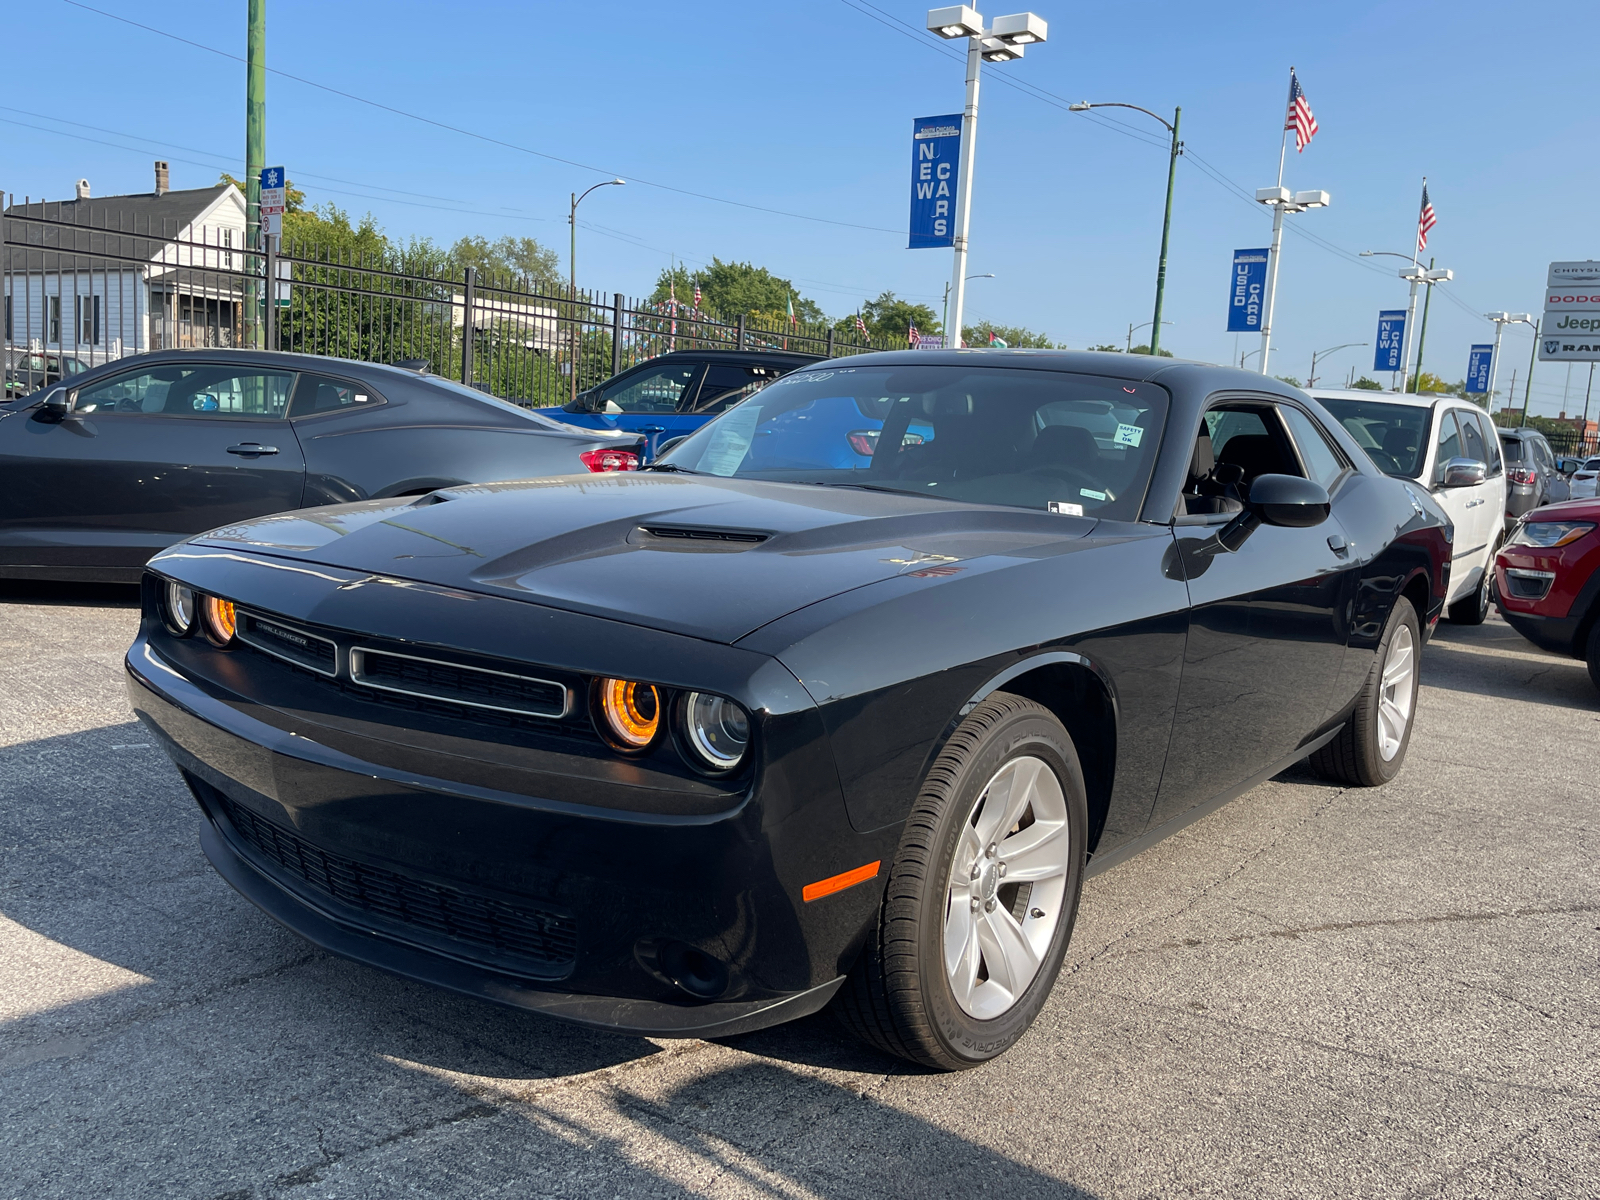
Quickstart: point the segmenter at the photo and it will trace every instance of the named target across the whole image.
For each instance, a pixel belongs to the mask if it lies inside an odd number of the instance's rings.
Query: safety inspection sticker
[[[1113,440],[1115,444],[1137,448],[1140,444],[1145,430],[1140,426],[1123,423],[1119,423]]]
[[[1047,507],[1049,512],[1062,515],[1083,516],[1084,510],[1081,504],[1071,502],[1049,501]]]

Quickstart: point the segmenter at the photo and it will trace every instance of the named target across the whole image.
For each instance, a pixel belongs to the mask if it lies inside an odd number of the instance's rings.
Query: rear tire
[[[958,728],[930,770],[909,818],[889,874],[877,928],[833,1006],[842,1024],[866,1042],[888,1053],[937,1069],[958,1070],[977,1066],[1003,1053],[1027,1031],[1051,992],[1070,938],[1081,889],[1087,822],[1083,775],[1071,738],[1056,717],[1036,702],[998,692],[980,704]]]
[[[1327,778],[1353,786],[1381,786],[1397,776],[1403,764],[1413,726],[1418,691],[1421,639],[1417,615],[1409,600],[1403,597],[1396,600],[1378,647],[1377,655],[1348,720],[1333,740],[1310,756],[1313,767]]]

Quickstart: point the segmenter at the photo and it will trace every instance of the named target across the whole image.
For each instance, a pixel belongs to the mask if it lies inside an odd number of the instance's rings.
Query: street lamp
[[[606,186],[622,186],[627,182],[620,177],[593,185],[581,194],[572,194],[569,216],[570,234],[569,259],[569,289],[573,304],[572,317],[571,400],[576,401],[578,386],[580,339],[575,276],[576,223],[575,219],[577,207],[591,192]]]
[[[1182,153],[1182,144],[1179,138],[1181,107],[1175,107],[1174,118],[1170,123],[1154,112],[1137,105],[1118,102],[1091,103],[1085,101],[1069,105],[1069,111],[1087,111],[1095,108],[1112,107],[1128,108],[1144,113],[1160,122],[1170,133],[1169,177],[1167,183],[1166,201],[1157,279],[1151,348],[1151,355],[1158,355],[1162,311],[1175,180],[1176,159]]]
[[[1270,354],[1271,328],[1275,302],[1276,284],[1284,215],[1329,206],[1330,198],[1326,191],[1308,190],[1292,193],[1281,185],[1281,166],[1280,162],[1280,185],[1273,187],[1258,189],[1255,195],[1256,201],[1272,208],[1274,212],[1273,230],[1268,262],[1268,273],[1261,334],[1262,338],[1260,370],[1263,375],[1267,374]]]
[[[960,346],[964,309],[967,254],[977,126],[980,73],[982,62],[1006,62],[1022,57],[1026,46],[1045,42],[1048,30],[1046,21],[1031,12],[997,17],[992,28],[985,31],[983,17],[971,6],[963,5],[928,10],[927,29],[946,39],[968,39],[965,103],[961,139],[961,162],[958,180],[953,244],[954,258],[951,281],[955,299],[953,318],[946,328],[954,327],[956,347]]]
[[[1130,323],[1127,338],[1127,352],[1131,353],[1131,343],[1132,333],[1138,329],[1155,326],[1157,335],[1160,327],[1153,322],[1148,322],[1137,325]],[[1158,351],[1156,334],[1153,334],[1149,355],[1155,356]],[[1158,324],[1172,325],[1176,323],[1169,321],[1162,321]]]
[[[1307,390],[1315,385],[1317,360],[1325,357],[1339,350],[1356,346],[1366,346],[1370,343],[1346,343],[1325,350],[1313,352],[1311,363],[1311,370],[1306,382]]]
[[[947,280],[944,289],[943,312],[943,320],[947,322],[948,318],[948,308],[951,285]],[[967,280],[996,277],[994,273],[985,273],[965,276]],[[946,348],[949,348],[950,334],[948,324],[943,325]],[[960,331],[957,330],[957,344],[960,340]]]
[[[1505,325],[1516,323],[1525,323],[1537,330],[1535,319],[1532,314],[1525,313],[1515,314],[1502,311],[1485,314],[1485,317],[1495,324],[1496,328],[1491,359],[1491,375],[1488,394],[1486,398],[1488,407],[1492,413],[1498,372],[1500,347]]]
[[[1433,269],[1431,258],[1429,268],[1423,268],[1417,263],[1415,254],[1372,251],[1360,251],[1361,257],[1382,256],[1396,257],[1412,262],[1412,267],[1397,272],[1400,278],[1407,280],[1411,283],[1406,322],[1406,341],[1402,364],[1402,392],[1409,390],[1415,391],[1410,376],[1410,358],[1411,336],[1414,322],[1418,286],[1426,286],[1430,289],[1424,301],[1424,313],[1422,329],[1419,335],[1417,379],[1420,380],[1421,360],[1425,338],[1425,331],[1432,285],[1453,280],[1453,272],[1447,269]]]

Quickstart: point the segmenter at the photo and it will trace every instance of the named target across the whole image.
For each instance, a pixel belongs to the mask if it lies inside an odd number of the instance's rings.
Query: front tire
[[[1497,541],[1490,551],[1480,584],[1471,595],[1464,597],[1448,608],[1448,619],[1454,624],[1473,626],[1482,624],[1487,617],[1491,606],[1495,559],[1500,545]]]
[[[1420,682],[1420,651],[1422,643],[1416,611],[1405,597],[1396,600],[1378,647],[1378,653],[1348,721],[1332,741],[1311,756],[1312,766],[1326,777],[1353,786],[1381,786],[1395,777],[1401,769],[1409,743]]]
[[[1046,1001],[1060,968],[1076,916],[1085,858],[1087,808],[1082,772],[1071,738],[1056,717],[1041,705],[1009,693],[996,693],[979,705],[957,730],[930,770],[908,821],[889,874],[877,928],[833,1007],[845,1027],[880,1050],[945,1071],[972,1068],[1001,1054],[1025,1033]]]

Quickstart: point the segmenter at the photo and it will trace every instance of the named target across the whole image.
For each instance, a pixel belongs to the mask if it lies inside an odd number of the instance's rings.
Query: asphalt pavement
[[[641,1197],[1085,1196],[1579,1197],[1600,1195],[1600,766],[1600,699],[1580,663],[1537,652],[1495,617],[1478,629],[1443,626],[1425,652],[1418,724],[1402,776],[1382,790],[1340,789],[1296,768],[1089,884],[1067,966],[1035,1029],[1001,1061],[961,1075],[930,1074],[859,1047],[827,1016],[715,1043],[607,1036],[415,985],[326,955],[274,924],[214,875],[197,847],[198,809],[126,705],[120,659],[137,622],[128,590],[10,586],[0,603],[0,1198]]]

